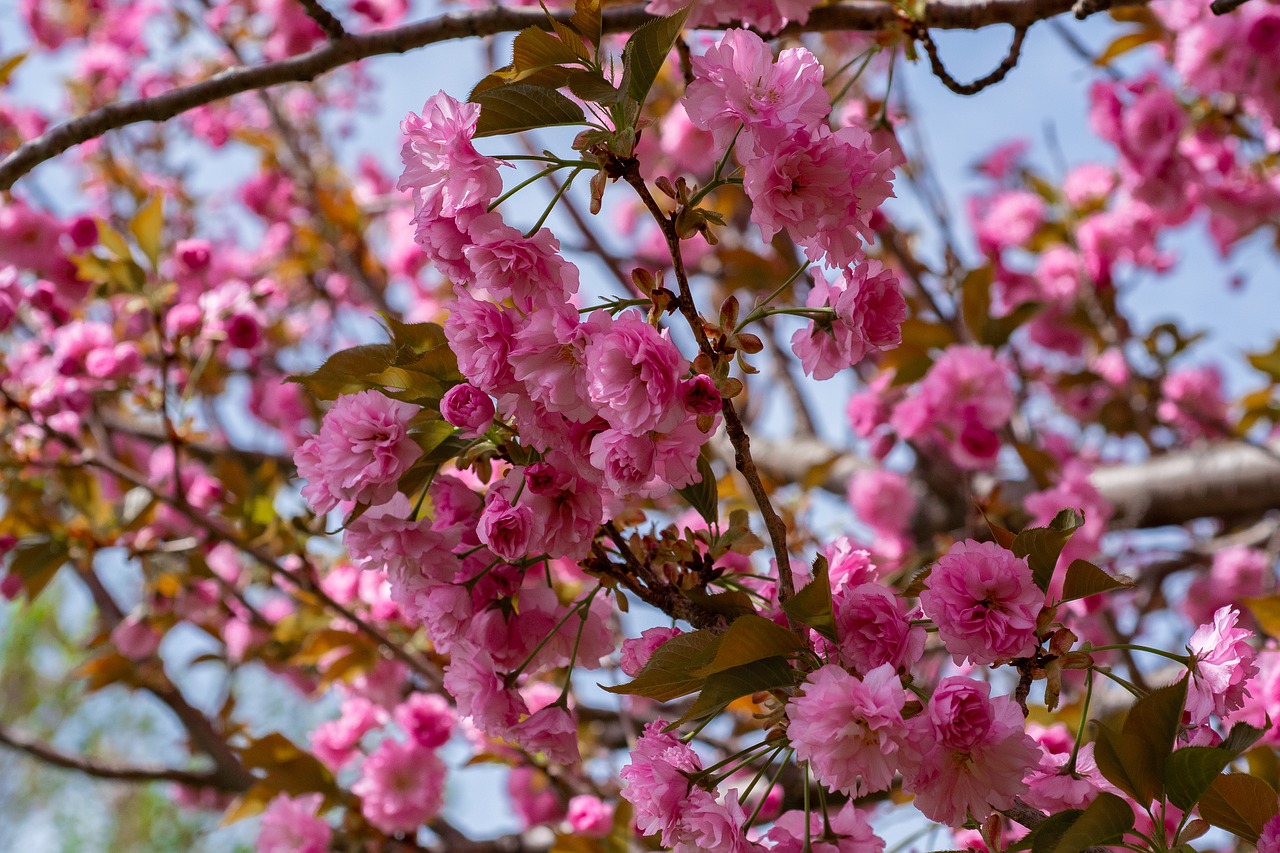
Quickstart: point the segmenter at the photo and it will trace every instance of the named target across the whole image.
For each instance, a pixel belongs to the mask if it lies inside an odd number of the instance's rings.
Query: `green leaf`
[[[602,32],[602,25],[601,4],[600,0],[575,0],[575,10],[569,22],[570,26],[589,41],[594,46],[598,46],[601,40]]]
[[[585,117],[580,107],[559,92],[526,83],[511,83],[473,95],[472,101],[481,104],[482,110],[477,123],[475,137],[482,137],[507,134],[549,126],[585,124]]]
[[[636,678],[627,684],[603,687],[606,691],[617,694],[638,695],[664,702],[699,690],[706,679],[691,673],[714,660],[722,638],[705,629],[675,636],[658,648]]]
[[[991,289],[994,278],[994,271],[991,265],[986,265],[970,271],[964,277],[960,284],[963,324],[978,338],[984,326],[990,318],[991,300]]]
[[[590,60],[590,54],[583,43],[581,34],[571,26],[562,23],[554,17],[549,15],[549,22],[561,41],[574,53],[577,59],[585,62]]]
[[[1266,596],[1244,598],[1243,602],[1255,619],[1263,632],[1271,637],[1280,638],[1280,594],[1273,594]]]
[[[1006,853],[1026,849],[1031,850],[1035,853],[1052,853],[1057,844],[1074,823],[1084,812],[1079,809],[1072,809],[1051,815],[1020,840],[1007,848]]]
[[[1132,582],[1113,577],[1097,566],[1085,560],[1075,560],[1068,566],[1063,586],[1062,601],[1070,601],[1085,598],[1092,595],[1120,588],[1132,587]]]
[[[681,31],[691,8],[687,6],[671,15],[655,19],[645,23],[633,32],[623,51],[624,78],[628,95],[638,103],[643,104],[659,72]]]
[[[795,684],[797,673],[783,657],[770,657],[713,674],[708,677],[696,701],[677,723],[697,719],[717,713],[734,700],[761,691],[789,687]]]
[[[577,46],[576,50],[572,45],[536,26],[531,26],[521,31],[516,37],[513,44],[513,56],[511,66],[511,82],[517,82],[529,73],[547,67],[576,62],[585,58],[580,39],[574,34],[569,34]]]
[[[549,66],[529,72],[519,78],[519,83],[546,89],[558,89],[564,87],[576,69],[562,66]],[[516,75],[512,66],[506,66],[482,78],[473,89],[468,97],[469,102],[479,103],[479,96],[495,89],[511,85]]]
[[[1265,782],[1251,775],[1240,773],[1232,773],[1216,777],[1199,801],[1198,810],[1201,816],[1211,824],[1231,832],[1251,842],[1256,842],[1264,825],[1275,816],[1280,808],[1277,798],[1277,792]]]
[[[65,541],[42,537],[24,540],[18,543],[14,550],[9,572],[21,579],[23,588],[29,601],[34,601],[53,578],[65,562],[69,552],[68,546]]]
[[[719,504],[717,480],[711,467],[709,445],[704,445],[699,453],[697,465],[700,476],[698,481],[676,490],[692,508],[693,507],[708,524],[714,524],[718,519]]]
[[[1032,528],[1024,530],[1015,537],[1013,547],[1014,555],[1027,558],[1036,584],[1041,590],[1047,591],[1059,556],[1063,548],[1077,529],[1084,524],[1083,516],[1074,510],[1065,509],[1058,513],[1046,528]]]
[[[785,657],[807,648],[807,644],[794,633],[761,616],[752,614],[742,616],[734,620],[724,635],[715,657],[710,663],[695,670],[690,674],[698,676],[709,676],[719,672],[771,657]]]
[[[1148,747],[1139,739],[1114,732],[1102,723],[1094,721],[1097,729],[1094,745],[1094,757],[1098,769],[1107,780],[1142,804],[1148,804],[1155,799],[1155,782],[1157,771]]]
[[[163,194],[157,191],[138,211],[128,226],[131,233],[154,269],[158,263],[163,227]]]
[[[731,619],[735,619],[741,616],[757,613],[750,596],[744,592],[737,590],[729,590],[710,594],[703,590],[697,588],[683,591],[685,597],[704,609],[721,614]]]
[[[1122,798],[1105,791],[1099,793],[1093,802],[1066,828],[1051,849],[1052,853],[1080,853],[1087,848],[1095,846],[1105,846],[1119,842],[1134,823],[1134,812],[1132,806]],[[1039,853],[1038,848],[1033,845],[1033,853]]]
[[[794,620],[806,625],[833,642],[838,642],[834,617],[827,559],[820,554],[815,560],[813,580],[782,604],[783,611]]]
[[[1189,811],[1198,801],[1211,784],[1231,762],[1260,739],[1265,730],[1244,724],[1236,724],[1222,743],[1215,747],[1190,746],[1175,751],[1170,757],[1165,770],[1166,797],[1183,811]]]
[[[1249,353],[1247,357],[1250,364],[1256,369],[1269,376],[1273,382],[1280,382],[1280,340],[1278,340],[1269,352]]]
[[[1173,749],[1186,699],[1187,679],[1183,678],[1176,684],[1155,690],[1136,702],[1128,713],[1121,733],[1117,734],[1096,721],[1098,736],[1095,746],[1095,756],[1099,769],[1107,779],[1144,805],[1164,796],[1165,768]]]
[[[989,318],[983,323],[978,335],[980,342],[991,347],[999,347],[1007,343],[1014,332],[1028,321],[1043,308],[1045,303],[1033,301],[1020,303],[1005,316]]]
[[[319,368],[311,373],[290,377],[289,381],[301,383],[314,397],[323,400],[332,400],[346,393],[352,393],[370,388],[369,378],[380,373],[393,365],[397,355],[397,349],[390,344],[370,344],[355,347],[335,353]]]
[[[573,94],[582,100],[607,105],[617,104],[623,94],[597,71],[575,70],[568,76],[568,87]]]

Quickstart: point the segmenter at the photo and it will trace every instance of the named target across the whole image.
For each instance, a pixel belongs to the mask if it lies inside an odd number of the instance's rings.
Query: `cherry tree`
[[[1280,850],[1280,583],[1279,342],[1226,363],[1203,357],[1210,339],[1191,323],[1146,323],[1132,310],[1132,294],[1169,286],[1191,233],[1208,235],[1221,275],[1199,286],[1228,293],[1227,258],[1277,240],[1280,203],[1280,5],[1270,0],[939,0],[932,2],[777,0],[408,7],[407,0],[216,0],[171,4],[107,0],[22,0],[20,44],[0,44],[0,453],[5,762],[41,780],[26,801],[58,796],[44,765],[100,781],[119,805],[109,849],[190,848],[219,821],[266,851],[897,851]],[[975,95],[1016,74],[1029,28],[1049,28],[1092,65],[1088,122],[1111,156],[1045,171],[1011,138],[977,164],[983,184],[953,217],[920,140],[940,136],[893,82],[913,62],[957,96]],[[487,67],[465,92],[421,76],[421,108],[376,130],[401,152],[396,169],[352,144],[379,93],[371,67],[473,39]],[[1009,51],[973,82],[955,79],[933,33],[994,25],[1012,29]],[[1110,42],[1094,54],[1071,19],[1108,17]],[[159,802],[175,831],[131,818]],[[1016,134],[1016,116],[983,116]],[[1275,313],[1265,291],[1248,310]]]

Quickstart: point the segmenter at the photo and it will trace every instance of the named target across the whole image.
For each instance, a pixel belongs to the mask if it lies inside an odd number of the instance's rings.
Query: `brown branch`
[[[1010,48],[1004,60],[990,73],[967,84],[959,83],[946,69],[938,53],[936,44],[933,40],[927,28],[922,26],[915,28],[914,37],[923,44],[934,74],[950,91],[963,96],[974,95],[1003,80],[1018,62],[1029,25],[1016,25]]]
[[[249,783],[239,784],[216,771],[199,772],[170,768],[149,768],[109,764],[92,758],[66,753],[38,741],[15,734],[0,726],[0,744],[50,765],[78,772],[95,778],[133,782],[172,782],[195,788],[211,788],[234,793],[246,790]]]
[[[1199,518],[1249,516],[1280,508],[1280,459],[1276,455],[1280,441],[1262,449],[1240,441],[1225,441],[1193,449],[1176,451],[1138,463],[1100,466],[1089,479],[1114,509],[1110,529],[1141,529],[1180,524]],[[760,466],[772,479],[788,482],[802,482],[816,466],[828,466],[819,486],[836,494],[845,494],[849,477],[867,465],[855,455],[815,439],[792,438],[784,442],[761,441]],[[1015,503],[1037,487],[1031,482],[1001,483],[1003,498]],[[921,505],[920,513],[930,508]]]
[[[248,91],[290,83],[309,82],[334,69],[369,57],[406,52],[439,42],[511,32],[547,22],[541,10],[499,8],[446,16],[335,40],[304,54],[259,65],[228,69],[207,79],[154,96],[113,103],[57,125],[23,144],[0,163],[0,190],[10,189],[19,178],[43,162],[111,130],[142,122],[162,122],[194,108]],[[1000,23],[1023,27],[1071,10],[1073,0],[986,0],[982,2],[940,0],[926,4],[919,25],[933,29],[973,29]],[[900,13],[893,4],[876,0],[860,0],[814,9],[805,25],[792,25],[783,30],[783,36],[808,31],[880,30],[901,23]],[[606,32],[630,31],[651,18],[639,4],[605,10],[604,25]],[[1146,5],[1147,0],[1101,0],[1108,6]]]
[[[750,449],[750,439],[732,400],[726,397],[721,400],[726,432],[735,452],[735,466],[746,480],[763,518],[770,537],[776,560],[779,579],[778,597],[783,603],[795,593],[794,579],[791,570],[786,527],[773,505],[757,470]],[[664,213],[640,174],[638,161],[633,158],[616,164],[621,170],[621,177],[633,188],[662,230],[671,258],[679,289],[677,304],[692,332],[701,352],[715,363],[718,357],[706,334],[705,324],[696,307],[683,261],[679,235],[676,230],[674,215]]]
[[[307,13],[326,34],[331,39],[336,40],[346,38],[348,34],[340,20],[316,0],[297,0]]]

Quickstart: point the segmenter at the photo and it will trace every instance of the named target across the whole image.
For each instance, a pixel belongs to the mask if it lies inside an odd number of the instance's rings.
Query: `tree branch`
[[[0,744],[50,765],[78,772],[95,778],[134,782],[149,782],[162,781],[173,782],[187,786],[209,788],[230,792],[240,792],[247,789],[247,784],[241,784],[216,771],[197,772],[171,768],[151,768],[111,765],[92,758],[65,753],[38,741],[18,735],[0,725]]]
[[[341,21],[316,0],[297,0],[307,13],[326,34],[332,40],[342,39],[348,35]]]
[[[331,70],[373,56],[405,52],[439,42],[511,32],[547,22],[541,10],[498,8],[462,14],[447,15],[394,28],[332,40],[305,54],[263,64],[228,69],[207,79],[154,96],[113,103],[57,125],[38,137],[24,143],[0,163],[0,190],[10,189],[19,178],[43,162],[111,130],[142,122],[162,122],[195,108],[233,95],[288,83],[309,82]],[[925,4],[919,25],[934,29],[974,29],[995,24],[1023,26],[1072,10],[1073,0],[941,0]],[[789,25],[781,34],[852,30],[877,31],[901,23],[901,14],[893,4],[876,0],[860,0],[814,9],[805,25]],[[652,18],[639,4],[605,10],[604,27],[606,32],[630,31]],[[1098,0],[1101,7],[1144,5],[1148,0]]]
[[[1198,448],[1176,451],[1141,462],[1099,467],[1089,479],[1114,509],[1112,529],[1139,529],[1180,524],[1199,518],[1253,515],[1280,507],[1280,441],[1264,449],[1243,442],[1227,441]],[[777,481],[802,482],[815,467],[828,467],[819,485],[829,491],[844,495],[849,478],[866,464],[855,455],[814,439],[793,438],[781,443],[757,439],[759,469]],[[1031,482],[1003,483],[1003,497],[1015,501],[1036,488]]]

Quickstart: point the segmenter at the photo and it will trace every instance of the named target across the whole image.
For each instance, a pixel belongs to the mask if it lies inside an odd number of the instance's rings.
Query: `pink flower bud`
[[[684,404],[689,411],[697,415],[713,415],[719,412],[721,408],[721,396],[712,379],[705,375],[698,375],[683,383]]]
[[[495,407],[490,397],[468,382],[454,387],[447,392],[441,402],[441,414],[448,423],[463,430],[463,437],[477,437],[487,432],[493,421],[495,414]]]
[[[211,248],[209,243],[204,240],[189,239],[177,242],[176,255],[180,264],[187,272],[198,272],[204,269],[209,265],[211,256]]]
[[[68,227],[68,233],[75,247],[80,250],[86,250],[97,244],[98,238],[98,227],[93,218],[88,216],[80,216],[73,220]]]

